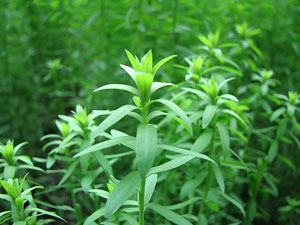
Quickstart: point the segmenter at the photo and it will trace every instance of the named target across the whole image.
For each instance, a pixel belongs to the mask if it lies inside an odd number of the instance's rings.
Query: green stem
[[[143,179],[141,183],[141,186],[139,194],[139,225],[144,225],[144,203],[145,187],[145,180],[147,179]]]
[[[73,207],[75,210],[75,216],[78,222],[79,220],[80,222],[81,217],[81,213],[78,208],[77,206],[77,202],[75,192],[73,186],[72,178],[71,175],[68,179],[68,184],[69,182],[71,196]],[[66,147],[65,154],[66,158],[69,158],[70,157],[69,153],[69,149],[67,148]],[[68,169],[70,165],[70,162],[66,163],[68,164]]]
[[[213,180],[213,166],[210,162],[209,165],[209,171],[207,179],[205,184],[205,188],[203,198],[201,202],[201,203],[198,214],[198,218],[197,225],[200,225],[200,220],[201,216],[204,212],[206,204],[206,201],[208,193],[211,188],[211,187]],[[214,158],[214,153],[215,155],[214,148],[215,130],[214,128],[213,130],[213,135],[212,140],[210,144],[209,156],[212,158]]]

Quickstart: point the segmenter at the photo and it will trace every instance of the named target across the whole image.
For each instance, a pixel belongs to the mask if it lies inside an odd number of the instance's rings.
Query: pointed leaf
[[[202,129],[205,129],[210,123],[214,117],[217,109],[217,106],[215,105],[207,105],[205,109],[203,114],[202,125]]]
[[[126,200],[132,196],[133,194],[137,192],[138,187],[139,187],[141,182],[141,178],[138,171],[133,171],[123,178],[116,186],[113,191],[110,195],[105,207],[105,217],[108,217],[112,215],[124,204]]]
[[[94,92],[101,91],[101,90],[114,89],[123,90],[131,93],[135,95],[139,95],[137,94],[139,93],[137,89],[131,86],[122,84],[110,84],[103,86],[94,90]]]
[[[154,77],[159,68],[163,65],[168,61],[172,59],[178,55],[172,55],[170,56],[165,58],[161,60],[154,66],[152,70],[152,75],[153,73]]]
[[[138,166],[138,171],[139,171],[142,178],[144,178],[152,166],[153,163],[156,155],[157,143],[157,131],[155,127],[153,125],[149,124],[140,124],[137,130],[136,145],[137,158]]]
[[[176,224],[181,225],[192,225],[191,223],[181,216],[174,212],[168,209],[167,208],[155,203],[148,203],[147,206],[165,218],[170,221]]]
[[[125,105],[115,110],[103,121],[102,122],[92,134],[92,138],[94,138],[98,136],[104,131],[119,121],[124,117],[130,112],[136,109],[137,109],[137,107],[132,105]]]

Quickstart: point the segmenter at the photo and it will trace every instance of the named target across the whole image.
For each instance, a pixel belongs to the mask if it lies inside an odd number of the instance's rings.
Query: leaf
[[[187,181],[182,187],[180,193],[180,198],[182,199],[186,197],[187,196],[192,193],[192,191],[196,189],[204,180],[204,179],[207,174],[207,172],[200,172],[194,179],[190,180]]]
[[[155,127],[153,125],[149,124],[140,124],[137,129],[136,146],[138,169],[142,178],[144,178],[152,166],[156,155],[157,143],[157,131]]]
[[[58,185],[59,186],[63,184],[72,174],[76,168],[79,162],[79,160],[75,160],[69,167],[66,171],[64,176],[63,177],[60,181]]]
[[[132,68],[125,65],[120,64],[121,67],[128,73],[135,83],[137,83],[136,80],[134,68],[133,70]]]
[[[80,152],[74,156],[72,157],[75,158],[84,155],[89,154],[93,152],[99,151],[104,149],[110,147],[120,144],[120,143],[134,140],[134,138],[130,136],[120,136],[122,137],[117,137],[91,146]]]
[[[202,129],[205,129],[210,123],[214,117],[215,113],[216,113],[217,107],[216,105],[207,105],[205,109],[203,114],[202,125]]]
[[[133,171],[123,178],[116,186],[113,191],[110,195],[105,207],[105,217],[109,217],[115,213],[125,202],[128,198],[130,198],[133,194],[137,192],[138,187],[139,187],[141,182],[141,178],[138,171]]]
[[[243,206],[240,204],[241,203],[228,195],[224,193],[221,193],[222,196],[238,208],[241,212],[244,217],[245,217],[245,212]]]
[[[276,156],[278,151],[278,141],[276,140],[272,142],[268,151],[268,160],[270,164]]]
[[[213,132],[212,131],[207,129],[207,130],[204,131],[196,140],[192,146],[191,151],[197,152],[201,153],[209,144],[212,138],[213,134]]]
[[[104,131],[108,128],[113,125],[119,121],[124,117],[130,112],[136,109],[137,109],[137,107],[132,105],[125,105],[115,110],[103,121],[102,122],[92,134],[92,138],[94,138],[98,136]]]
[[[174,212],[168,209],[167,208],[155,203],[148,203],[147,206],[168,220],[176,224],[181,225],[192,225],[191,223],[181,216]]]
[[[101,217],[104,216],[105,209],[103,208],[101,208],[97,210],[88,217],[87,218],[84,223],[83,225],[89,225]]]
[[[86,193],[90,190],[91,186],[91,185],[93,181],[97,175],[95,172],[96,171],[89,171],[81,178],[81,182],[82,190]]]
[[[147,53],[142,59],[142,71],[147,73],[151,73],[152,71],[152,65],[153,61],[152,50],[150,49]]]
[[[122,212],[121,214],[124,219],[131,225],[139,225],[139,223],[129,214]]]
[[[138,90],[134,87],[128,85],[120,84],[110,84],[103,86],[94,90],[94,92],[101,91],[101,90],[114,89],[123,90],[131,93],[135,95],[138,95],[139,94]]]
[[[225,188],[224,181],[222,173],[220,169],[220,167],[213,165],[213,168],[217,182],[220,188],[223,193],[225,192]]]
[[[166,86],[171,86],[175,85],[171,83],[157,82],[153,82],[151,88],[151,95],[156,91],[161,88],[165,87]]]
[[[10,166],[8,165],[4,167],[4,179],[7,180],[11,178],[11,179],[15,177],[16,167],[14,166]]]
[[[170,56],[169,56],[161,60],[153,67],[152,72],[152,73],[154,77],[160,67],[166,63],[168,61],[172,59],[178,55],[172,55]]]
[[[144,201],[145,204],[149,202],[152,196],[155,189],[156,184],[157,180],[157,174],[152,174],[152,175],[146,178],[145,188],[145,192]]]
[[[136,72],[138,71],[142,71],[142,68],[139,62],[129,51],[125,49],[125,51],[130,62],[132,66]]]
[[[292,161],[291,161],[287,158],[279,154],[277,154],[277,157],[283,162],[291,168],[294,170],[292,171],[296,171],[296,167]]]
[[[107,174],[111,176],[113,175],[113,171],[111,166],[108,161],[105,157],[102,151],[96,151],[98,152],[94,152],[93,154],[95,158],[99,164]]]
[[[216,165],[217,165],[214,160],[213,160],[209,157],[203,154],[202,154],[195,152],[186,150],[181,148],[175,147],[168,145],[158,145],[158,147],[163,149],[166,150],[179,153],[184,155],[196,157],[209,161],[215,164]]]
[[[222,147],[224,155],[227,155],[229,151],[230,147],[230,139],[227,127],[223,124],[221,123],[217,123],[217,126],[220,137]]]
[[[271,116],[270,121],[272,122],[276,120],[277,118],[283,114],[284,114],[284,113],[286,109],[283,107],[281,108],[280,108],[274,111]]]
[[[234,117],[240,121],[244,126],[248,131],[248,127],[244,120],[237,114],[236,113],[232,111],[227,109],[223,109],[221,112],[228,114]]]
[[[177,114],[182,120],[186,125],[188,128],[187,132],[188,131],[192,136],[193,134],[192,127],[190,122],[184,111],[181,108],[171,101],[164,99],[153,100],[155,101],[153,102],[157,102],[163,104],[169,108]]]
[[[183,90],[193,93],[200,97],[200,99],[202,99],[206,101],[208,103],[212,102],[211,101],[210,98],[207,94],[202,91],[190,88],[183,88]]]
[[[179,157],[161,165],[151,168],[148,174],[149,175],[150,175],[166,171],[176,168],[188,162],[194,158],[194,156],[179,156]]]
[[[25,210],[28,211],[37,212],[42,213],[39,215],[47,215],[63,220],[64,222],[68,222],[67,221],[63,219],[63,218],[59,216],[54,212],[49,212],[45,210],[37,208],[29,208]]]

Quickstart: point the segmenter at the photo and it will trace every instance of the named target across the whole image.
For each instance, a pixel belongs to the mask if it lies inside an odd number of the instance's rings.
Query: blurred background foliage
[[[300,65],[299,61],[300,53],[300,0],[286,0],[282,1],[272,0],[175,0],[171,1],[155,0],[119,0],[115,1],[101,0],[96,1],[76,0],[0,0],[0,7],[0,106],[0,132],[1,142],[11,137],[17,142],[28,140],[32,148],[39,148],[39,137],[54,130],[54,120],[58,114],[68,114],[73,107],[79,103],[90,109],[97,109],[105,107],[114,108],[127,98],[110,92],[93,94],[93,89],[109,82],[127,83],[118,64],[127,62],[124,52],[125,48],[142,56],[150,47],[157,58],[173,54],[179,54],[174,63],[182,63],[185,56],[198,53],[199,42],[198,35],[219,30],[224,40],[233,36],[236,25],[245,23],[261,31],[255,38],[256,45],[263,53],[261,66],[272,69],[282,83],[282,91],[296,90],[299,82]],[[162,73],[161,80],[176,82],[181,82],[184,78],[184,72],[168,65],[168,74]]]

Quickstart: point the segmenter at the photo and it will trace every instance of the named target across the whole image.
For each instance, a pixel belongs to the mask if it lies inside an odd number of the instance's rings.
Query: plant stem
[[[203,213],[205,209],[207,196],[212,184],[213,178],[213,166],[210,162],[209,164],[209,171],[205,186],[204,194],[201,203],[198,214],[198,218],[197,225],[200,225],[200,220],[201,216]],[[215,129],[214,127],[213,132],[212,140],[210,144],[209,156],[212,158],[214,158],[214,145],[215,133]]]
[[[141,186],[139,194],[139,225],[144,225],[144,203],[145,187],[145,180],[147,179],[143,179],[141,183]]]

